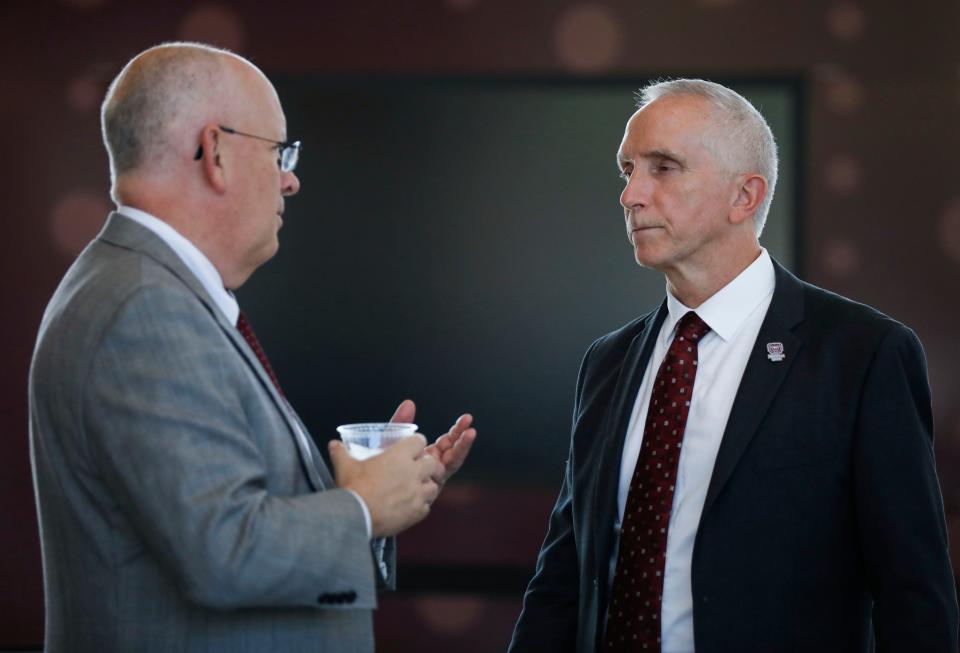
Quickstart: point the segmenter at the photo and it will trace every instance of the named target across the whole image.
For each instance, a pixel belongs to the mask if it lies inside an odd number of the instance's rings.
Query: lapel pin
[[[779,342],[770,342],[766,344],[767,357],[771,362],[780,362],[784,360],[785,356],[783,343]]]

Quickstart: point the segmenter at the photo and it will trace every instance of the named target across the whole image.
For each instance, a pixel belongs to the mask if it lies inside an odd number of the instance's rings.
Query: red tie
[[[661,653],[661,611],[667,535],[675,488],[679,456],[697,369],[699,340],[711,329],[691,310],[679,320],[674,338],[655,378],[640,450],[630,485],[623,515],[616,568],[608,611],[605,650],[610,653],[632,652]]]
[[[251,326],[242,310],[239,314],[236,327],[256,355],[259,361],[276,388],[281,397],[285,397],[277,378]]]

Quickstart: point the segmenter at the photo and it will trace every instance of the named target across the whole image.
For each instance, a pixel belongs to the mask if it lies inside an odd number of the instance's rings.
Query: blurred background
[[[960,3],[954,0],[891,2],[736,0],[529,0],[189,2],[181,1],[49,0],[0,6],[0,133],[6,202],[0,264],[0,340],[4,345],[0,401],[0,649],[38,649],[43,637],[42,575],[28,455],[26,381],[33,341],[45,304],[72,259],[99,229],[109,209],[107,160],[99,139],[98,107],[108,83],[130,57],[154,43],[185,38],[227,47],[251,59],[274,80],[286,111],[290,138],[304,140],[300,195],[288,200],[280,252],[238,293],[293,404],[322,445],[339,423],[385,419],[405,396],[418,401],[421,431],[436,437],[462,412],[474,412],[481,437],[467,467],[446,489],[429,519],[400,537],[400,592],[383,598],[375,616],[378,650],[504,651],[560,484],[574,384],[581,356],[592,340],[654,307],[664,293],[661,275],[636,268],[624,233],[614,157],[637,88],[657,76],[702,76],[731,85],[754,101],[768,117],[781,145],[782,176],[763,243],[780,261],[815,284],[872,305],[915,328],[926,348],[935,405],[938,462],[956,566],[960,565],[960,383],[956,342],[960,310]]]

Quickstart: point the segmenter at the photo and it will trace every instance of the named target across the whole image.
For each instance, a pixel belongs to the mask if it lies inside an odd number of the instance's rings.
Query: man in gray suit
[[[300,143],[287,143],[285,118],[274,88],[255,65],[231,53],[195,44],[170,44],[146,50],[126,65],[106,95],[102,116],[117,210],[70,269],[49,304],[41,324],[29,380],[31,452],[41,529],[46,597],[47,651],[373,651],[371,616],[377,587],[394,585],[393,536],[425,517],[443,482],[462,465],[476,434],[466,414],[430,448],[419,434],[403,440],[378,457],[353,461],[337,441],[330,446],[333,475],[285,397],[231,292],[276,253],[285,199],[299,190],[295,167]],[[411,422],[415,407],[406,400],[393,419]]]

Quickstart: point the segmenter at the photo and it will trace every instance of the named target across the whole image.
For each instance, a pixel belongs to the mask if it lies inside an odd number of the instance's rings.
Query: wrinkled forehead
[[[631,159],[651,151],[672,151],[690,156],[705,149],[712,150],[713,130],[716,123],[715,111],[707,100],[694,96],[672,96],[657,99],[635,112],[627,122],[618,155],[622,159]]]
[[[625,127],[624,140],[642,138],[688,138],[702,135],[711,127],[714,120],[713,109],[706,100],[691,96],[673,96],[657,99],[635,112],[628,121]]]

